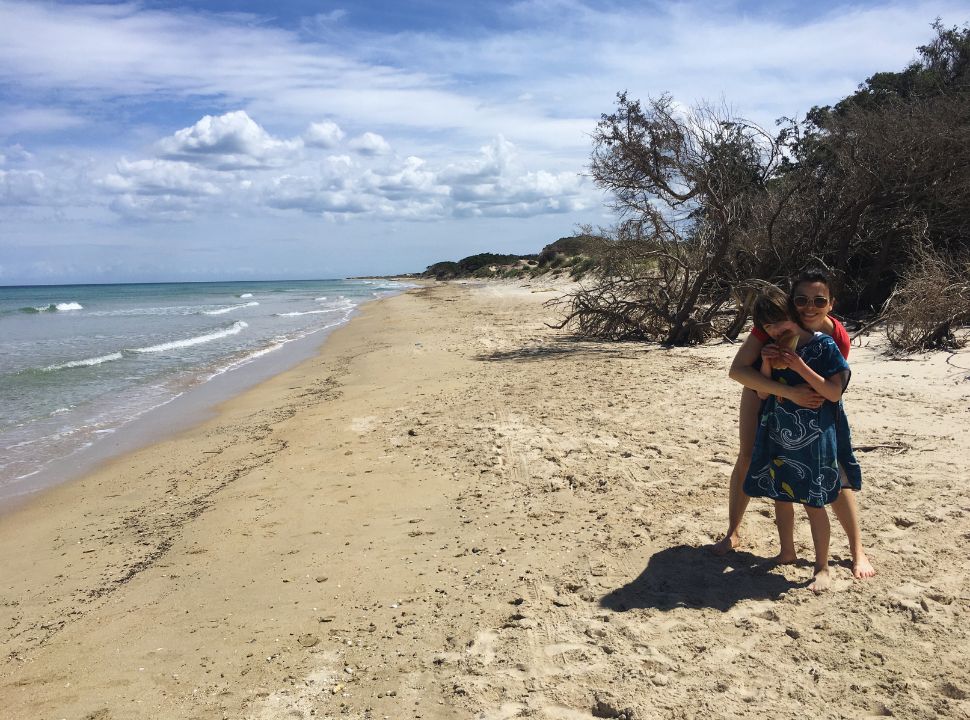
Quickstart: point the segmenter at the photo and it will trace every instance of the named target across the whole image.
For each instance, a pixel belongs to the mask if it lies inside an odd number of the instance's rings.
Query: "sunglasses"
[[[796,295],[793,299],[794,305],[799,308],[807,306],[810,302],[816,308],[824,308],[829,304],[830,300],[829,298],[822,296],[815,296],[813,299],[803,295]]]

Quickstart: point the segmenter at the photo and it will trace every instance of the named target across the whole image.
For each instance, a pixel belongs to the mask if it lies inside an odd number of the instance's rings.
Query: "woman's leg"
[[[855,491],[850,488],[842,487],[838,497],[832,504],[832,509],[843,528],[848,539],[853,562],[852,561],[853,576],[858,579],[873,577],[876,573],[863,548],[858,518],[858,510],[855,497]]]
[[[761,402],[755,391],[744,387],[741,397],[739,416],[739,453],[730,478],[728,512],[729,510],[729,523],[728,530],[724,538],[710,548],[717,555],[723,555],[740,545],[739,529],[750,498],[743,491],[744,480],[749,469],[758,422],[758,414]]]
[[[820,508],[804,506],[809,519],[815,552],[814,580],[808,587],[816,593],[820,593],[830,588],[831,580],[828,566],[829,558],[830,525],[826,508]]]
[[[781,564],[788,564],[793,563],[798,559],[794,543],[794,508],[792,502],[775,501],[775,520],[778,531],[781,550],[775,561]]]

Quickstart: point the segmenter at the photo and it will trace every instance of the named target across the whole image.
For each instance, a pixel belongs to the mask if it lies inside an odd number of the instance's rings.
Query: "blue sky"
[[[432,262],[484,251],[533,252],[584,223],[607,226],[613,220],[586,174],[590,132],[621,89],[639,98],[670,92],[679,103],[725,102],[737,113],[770,128],[778,116],[800,116],[814,105],[836,102],[874,71],[902,69],[931,36],[930,23],[939,16],[948,26],[968,21],[965,1],[917,0],[910,2],[767,2],[583,2],[579,0],[504,2],[338,2],[230,0],[104,3],[0,1],[0,284],[327,277],[419,271]]]

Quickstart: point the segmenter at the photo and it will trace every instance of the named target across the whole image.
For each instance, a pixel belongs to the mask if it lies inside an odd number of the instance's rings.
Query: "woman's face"
[[[833,306],[829,288],[823,282],[805,282],[797,284],[793,297],[796,309],[804,326],[813,331],[823,329],[827,317]]]

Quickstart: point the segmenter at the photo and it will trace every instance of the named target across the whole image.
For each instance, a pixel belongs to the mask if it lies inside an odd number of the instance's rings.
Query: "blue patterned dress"
[[[861,471],[852,451],[849,425],[841,402],[826,401],[816,410],[802,407],[786,399],[770,396],[762,404],[751,464],[744,483],[744,490],[747,495],[820,507],[835,501],[841,487],[840,465],[849,486],[861,490]],[[817,332],[814,337],[797,351],[808,366],[825,379],[850,368],[831,337]],[[772,369],[772,379],[790,385],[805,384],[804,379],[792,370]]]

